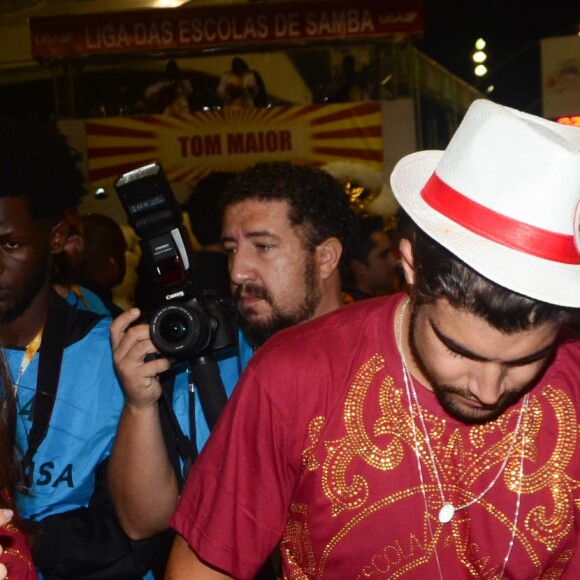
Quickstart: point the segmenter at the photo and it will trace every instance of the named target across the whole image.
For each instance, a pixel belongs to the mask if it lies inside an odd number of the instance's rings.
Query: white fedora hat
[[[580,307],[580,128],[559,124],[484,100],[477,100],[472,104],[445,151],[424,151],[411,154],[400,160],[391,174],[391,186],[399,203],[421,229],[483,276],[512,291],[543,302],[569,307]]]

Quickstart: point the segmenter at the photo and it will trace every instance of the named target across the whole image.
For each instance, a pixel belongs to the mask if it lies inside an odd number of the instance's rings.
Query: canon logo
[[[180,291],[175,293],[167,295],[165,297],[166,300],[170,300],[174,298],[184,296],[184,292],[182,291]]]

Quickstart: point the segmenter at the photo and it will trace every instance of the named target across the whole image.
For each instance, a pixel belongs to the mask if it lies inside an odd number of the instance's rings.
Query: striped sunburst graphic
[[[87,147],[88,179],[91,186],[109,186],[120,174],[155,161],[161,162],[171,182],[185,182],[194,181],[213,171],[239,171],[260,161],[273,160],[285,160],[313,166],[322,166],[333,161],[350,161],[381,170],[383,165],[383,145],[380,102],[260,108],[230,108],[177,116],[158,115],[87,120],[85,126]]]

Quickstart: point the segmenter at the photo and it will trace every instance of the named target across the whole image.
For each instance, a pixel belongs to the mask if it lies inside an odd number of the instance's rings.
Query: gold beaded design
[[[287,543],[293,546],[293,551],[285,549],[285,555],[288,560],[294,563],[295,570],[300,570],[302,575],[293,575],[292,578],[306,578],[305,573],[313,574],[316,568],[314,555],[312,549],[309,532],[307,525],[308,507],[306,504],[293,504],[290,508],[290,518],[285,531],[285,536]]]
[[[3,555],[0,559],[7,567],[9,573],[6,577],[6,580],[17,580],[19,574],[14,575],[12,572],[17,562],[24,566],[28,572],[32,572],[34,568],[29,554],[21,550],[17,547],[14,547],[3,545]],[[3,530],[6,530],[8,538],[23,534],[11,521],[0,527],[0,536],[3,536]],[[23,570],[19,564],[15,572],[23,571]]]
[[[578,492],[580,482],[569,477],[567,471],[573,462],[579,460],[574,458],[579,432],[578,425],[579,421],[572,401],[567,394],[550,386],[543,390],[542,394],[554,410],[555,424],[558,434],[557,444],[548,460],[524,478],[522,493],[530,495],[542,490],[548,490],[553,496],[553,510],[547,510],[545,506],[539,505],[531,509],[525,520],[525,526],[536,540],[544,544],[549,551],[554,551],[562,537],[571,532],[574,520],[574,513],[579,507],[570,499],[574,497],[579,505]],[[544,420],[541,407],[537,403],[532,408],[533,421],[536,425],[529,434],[531,451],[536,461],[539,454],[537,447],[542,440],[541,427]]]
[[[326,508],[315,507],[321,513],[309,513],[311,502],[292,503],[283,543],[283,554],[289,567],[289,578],[323,578],[327,561],[338,547],[347,545],[350,536],[368,518],[377,518],[378,512],[385,513],[399,502],[428,502],[421,533],[411,533],[409,537],[388,533],[389,527],[377,531],[385,536],[384,547],[367,562],[361,564],[361,577],[376,577],[399,577],[411,572],[416,574],[438,551],[440,555],[464,566],[465,574],[475,577],[497,578],[501,575],[504,544],[496,562],[479,556],[479,546],[472,538],[470,511],[475,509],[506,535],[512,534],[514,499],[520,488],[520,463],[523,450],[525,466],[521,487],[521,507],[519,523],[514,535],[514,551],[525,554],[536,577],[559,578],[573,553],[565,549],[580,508],[580,469],[574,467],[573,458],[579,438],[578,418],[573,402],[566,392],[555,385],[539,386],[532,393],[511,458],[493,490],[473,507],[458,513],[450,524],[442,524],[437,520],[440,498],[424,435],[417,429],[418,445],[425,474],[425,485],[409,479],[409,462],[416,464],[412,424],[418,417],[410,417],[403,390],[386,371],[384,358],[377,354],[364,363],[354,377],[345,401],[339,430],[335,418],[320,416],[311,419],[302,456],[303,475],[299,486],[304,483],[318,502],[326,498]],[[516,405],[496,420],[483,425],[461,426],[422,408],[445,496],[456,505],[464,504],[478,496],[502,463],[511,444],[520,406]],[[316,526],[319,516],[329,533],[326,545],[312,547],[311,526]],[[385,495],[384,485],[399,477],[398,489]],[[512,495],[500,508],[496,505],[499,494]],[[395,567],[391,562],[399,551],[400,557]],[[331,521],[322,512],[328,508]],[[540,452],[540,445],[551,447]],[[327,432],[335,437],[324,439]]]

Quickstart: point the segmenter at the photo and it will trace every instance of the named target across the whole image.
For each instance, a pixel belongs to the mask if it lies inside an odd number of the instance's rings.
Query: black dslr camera
[[[190,360],[212,354],[216,351],[237,345],[237,333],[235,319],[235,308],[229,298],[198,296],[191,290],[189,237],[183,226],[182,211],[175,198],[162,167],[159,163],[153,163],[123,174],[115,183],[115,188],[127,215],[130,224],[141,239],[140,244],[144,258],[151,268],[154,281],[160,285],[163,291],[162,304],[153,312],[146,315],[150,328],[151,340],[162,355],[181,361]]]

